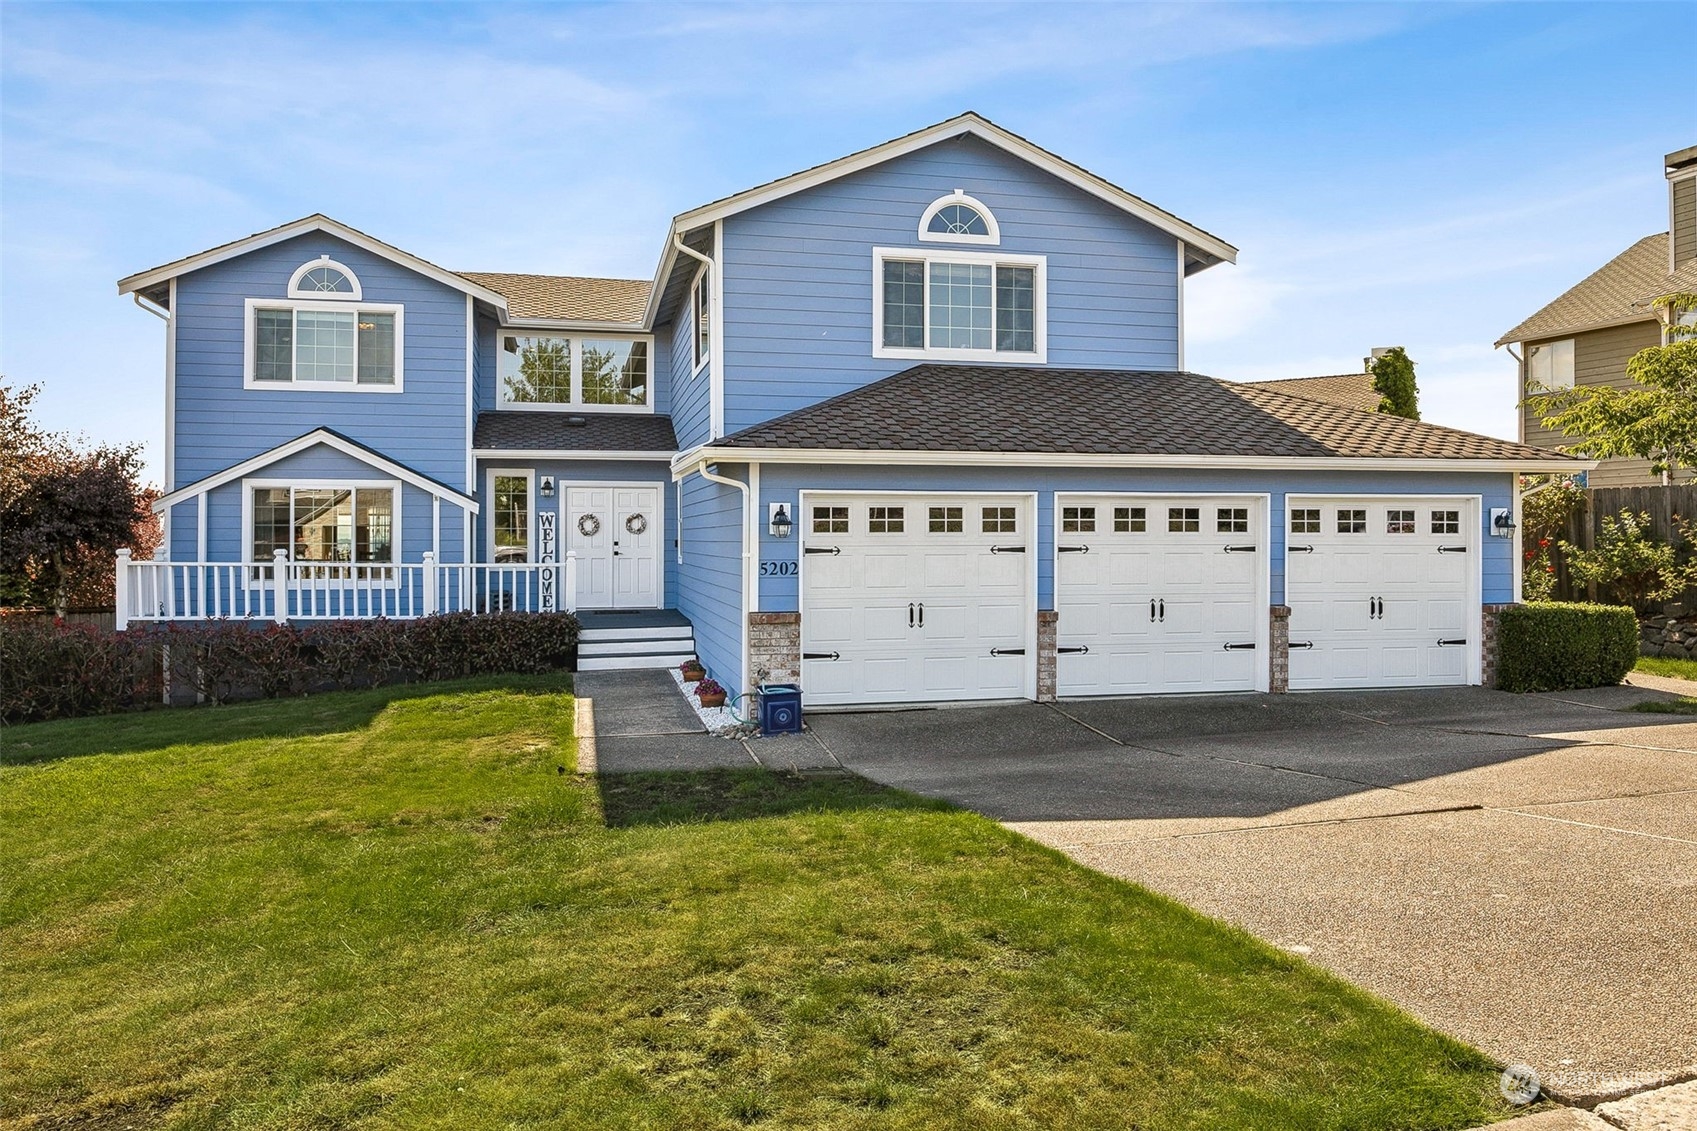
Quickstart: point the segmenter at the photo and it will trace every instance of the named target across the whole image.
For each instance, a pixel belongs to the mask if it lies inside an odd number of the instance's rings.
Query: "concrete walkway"
[[[1503,1061],[1532,1064],[1554,1095],[1593,1103],[1697,1074],[1697,719],[1619,711],[1658,692],[1623,687],[1547,696],[1516,696],[1473,688],[1402,692],[1103,701],[811,716],[812,731],[846,768],[881,782],[966,804],[1101,871],[1149,885],[1315,961]]]

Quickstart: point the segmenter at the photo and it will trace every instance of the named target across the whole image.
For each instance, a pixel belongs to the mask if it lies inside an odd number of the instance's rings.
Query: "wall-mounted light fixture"
[[[1493,508],[1490,513],[1490,526],[1492,535],[1499,537],[1508,537],[1512,536],[1516,528],[1512,510],[1505,508]]]
[[[773,536],[781,539],[788,538],[793,528],[793,522],[787,508],[784,503],[770,503],[769,508],[769,533]]]
[[[542,498],[552,499],[555,495],[555,478],[547,475],[540,478],[539,493]]]

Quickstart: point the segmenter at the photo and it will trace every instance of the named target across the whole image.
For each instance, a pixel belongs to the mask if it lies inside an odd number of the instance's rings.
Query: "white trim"
[[[1463,530],[1468,532],[1468,551],[1474,558],[1473,567],[1468,574],[1468,602],[1471,612],[1469,626],[1468,685],[1481,685],[1483,677],[1482,653],[1483,563],[1487,535],[1482,528],[1484,517],[1481,494],[1475,493],[1404,493],[1370,491],[1366,492],[1285,493],[1283,519],[1285,526],[1283,574],[1285,581],[1284,604],[1289,608],[1289,516],[1294,500],[1339,500],[1364,499],[1368,500],[1426,502],[1465,502],[1471,518],[1463,520]],[[1517,558],[1519,551],[1517,544],[1512,551]]]
[[[1053,492],[1052,511],[1051,577],[1057,615],[1059,611],[1059,547],[1061,543],[1062,499],[1196,499],[1249,500],[1258,505],[1260,512],[1262,563],[1256,579],[1256,607],[1261,611],[1254,629],[1257,654],[1265,661],[1255,665],[1254,691],[1266,693],[1271,689],[1271,602],[1270,595],[1272,494],[1268,492],[1206,491],[1190,492],[1150,491],[1092,491],[1076,489]],[[1142,695],[1185,694],[1193,692],[1165,692],[1151,691]],[[1061,691],[1057,674],[1056,695],[1060,697]]]
[[[1511,544],[1513,567],[1511,594],[1511,602],[1517,604],[1523,602],[1524,566],[1525,562],[1519,525],[1522,513],[1522,489],[1521,476],[1513,476],[1510,518],[1517,524],[1509,539]]]
[[[405,343],[404,307],[400,304],[294,299],[250,298],[244,299],[243,388],[248,390],[396,394],[404,392],[404,365]],[[299,381],[293,375],[293,359],[290,381],[259,381],[254,376],[256,352],[256,314],[259,309],[288,309],[298,314],[302,310],[337,313],[360,313],[368,312],[393,314],[395,322],[394,381],[390,384],[362,383],[357,381],[357,343],[356,348],[356,380],[347,382],[331,381]]]
[[[303,263],[291,276],[286,290],[287,297],[316,301],[328,300],[335,301],[360,301],[363,296],[363,287],[358,277],[352,269],[325,254],[316,259]],[[351,292],[304,291],[299,287],[300,281],[305,274],[317,268],[330,268],[341,272],[352,286]]]
[[[527,459],[562,460],[670,461],[675,453],[667,451],[598,450],[567,449],[473,449],[474,458],[483,460],[494,459],[520,460]]]
[[[754,550],[752,554],[752,576],[749,582],[748,613],[752,614],[760,611],[759,564],[762,529],[761,521],[760,464],[756,462],[748,465],[749,494],[751,502],[747,510],[746,520],[748,528],[747,537]]]
[[[169,282],[165,367],[166,371],[164,481],[168,490],[174,489],[175,452],[176,372],[177,338],[177,280],[173,277]],[[168,529],[161,532],[168,535]]]
[[[192,495],[209,491],[296,454],[322,444],[435,496],[447,498],[473,513],[478,512],[479,504],[472,496],[462,494],[417,473],[393,460],[370,451],[325,429],[320,428],[162,496],[153,503],[153,510],[157,513]]]
[[[872,357],[926,361],[965,361],[1002,364],[1045,364],[1047,359],[1046,256],[965,251],[952,248],[911,248],[873,247],[872,252]],[[928,346],[919,349],[885,346],[884,338],[883,265],[888,260],[919,261],[924,262],[924,334],[929,341],[931,296],[930,267],[935,262],[1025,267],[1034,269],[1034,352],[1001,351],[994,348],[996,326],[991,327],[992,346],[988,349],[936,348]],[[995,281],[992,277],[992,320],[994,324]]]
[[[726,383],[724,341],[724,320],[723,223],[716,222],[714,226],[713,265],[710,270],[710,294],[711,308],[709,312],[710,334],[710,435],[716,439],[725,435]]]
[[[703,262],[698,267],[692,279],[686,301],[688,312],[688,330],[691,353],[690,371],[692,377],[699,375],[703,368],[710,363],[712,349],[712,313],[709,309],[708,350],[702,353],[699,330],[698,294],[709,272],[709,265]],[[711,288],[709,284],[708,293],[708,303],[712,302]]]
[[[565,332],[536,331],[520,327],[503,325],[497,328],[495,336],[494,377],[496,389],[496,409],[503,411],[641,414],[653,415],[654,411],[657,360],[654,334],[603,331]],[[506,336],[565,341],[569,343],[570,369],[569,402],[520,402],[509,400],[501,374],[501,356],[505,352],[502,339]],[[583,378],[583,349],[586,341],[642,342],[647,344],[648,370],[645,380],[645,401],[639,405],[587,404],[582,400]]]
[[[207,506],[209,495],[206,491],[195,496],[197,507],[197,560],[203,562],[209,561],[208,552],[208,529]]]
[[[465,432],[466,455],[464,489],[469,494],[474,491],[476,457],[474,453],[475,427],[475,363],[477,348],[475,316],[475,301],[469,294],[466,298],[466,328],[465,347],[466,351]]]
[[[118,282],[119,295],[145,290],[161,282],[313,232],[323,232],[492,305],[504,315],[508,301],[500,294],[320,214],[313,215],[122,279]]]
[[[392,491],[391,560],[383,562],[306,562],[315,565],[388,566],[404,564],[404,543],[402,537],[402,522],[404,507],[403,482],[397,479],[371,480],[349,480],[345,479],[245,477],[240,482],[242,523],[239,562],[246,564],[264,565],[269,563],[251,558],[253,535],[253,490],[290,488],[290,516],[291,536],[287,551],[289,561],[293,563],[293,490],[325,490],[386,489]]]
[[[485,467],[485,498],[490,504],[485,513],[485,560],[494,564],[496,548],[494,541],[495,500],[495,477],[519,477],[527,479],[527,526],[526,563],[536,563],[538,514],[537,473],[535,467]],[[556,508],[560,496],[556,483]],[[556,538],[557,543],[560,535],[557,525]],[[565,561],[562,553],[560,560]]]
[[[744,692],[748,691],[752,675],[750,668],[751,649],[750,628],[748,619],[750,584],[757,584],[756,548],[749,543],[749,532],[757,520],[758,508],[754,495],[746,483],[710,470],[705,463],[694,469],[704,480],[740,491],[746,517],[741,524],[741,582],[739,590],[738,632],[740,644],[740,675],[738,681]]]
[[[918,225],[917,237],[920,241],[951,244],[999,245],[1001,238],[999,224],[991,210],[979,200],[966,194],[961,188],[932,202],[924,211]],[[943,208],[954,205],[963,205],[975,210],[985,223],[988,233],[984,236],[965,234],[934,233],[927,229],[931,221]]]
[[[808,514],[808,496],[845,497],[987,498],[1020,499],[1025,512],[1021,519],[1032,543],[1028,559],[1028,615],[1023,640],[1027,660],[1022,678],[1022,690],[1025,699],[1035,701],[1037,689],[1037,614],[1041,611],[1038,596],[1038,523],[1040,491],[951,490],[897,490],[805,488],[798,490],[796,507],[797,615],[802,634],[806,632],[805,595],[806,555],[802,547],[802,528]]]
[[[700,462],[815,464],[887,466],[992,466],[1117,468],[1122,467],[1277,470],[1322,469],[1336,471],[1507,472],[1548,472],[1568,474],[1596,468],[1598,461],[1552,456],[1548,459],[1454,459],[1248,456],[975,451],[971,452],[797,448],[715,447],[709,443],[678,454],[672,462],[674,476],[686,475]]]
[[[1177,243],[1176,302],[1177,322],[1177,370],[1184,373],[1186,364],[1185,353],[1185,246],[1182,240]]]

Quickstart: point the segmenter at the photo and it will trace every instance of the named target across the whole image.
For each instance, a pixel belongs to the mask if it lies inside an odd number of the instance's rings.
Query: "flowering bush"
[[[457,613],[406,621],[383,620],[326,622],[302,626],[224,621],[135,628],[121,634],[42,620],[0,624],[0,721],[8,723],[114,712],[158,703],[163,689],[162,670],[168,661],[171,680],[191,688],[213,704],[254,696],[272,697],[412,681],[428,681],[486,674],[546,672],[573,665],[580,623],[570,614],[507,613],[488,615]]]
[[[1526,601],[1550,600],[1555,596],[1558,579],[1556,555],[1560,553],[1560,541],[1568,534],[1571,522],[1583,502],[1585,491],[1569,480],[1560,480],[1523,497],[1521,521],[1521,550],[1524,562],[1523,577],[1523,594]]]
[[[1628,510],[1602,518],[1593,549],[1586,550],[1563,541],[1560,546],[1572,575],[1582,582],[1595,583],[1604,601],[1631,606],[1644,613],[1656,602],[1672,597],[1697,583],[1697,559],[1687,561],[1674,546],[1657,538],[1648,513]],[[1674,526],[1685,544],[1697,546],[1697,523],[1674,516]]]
[[[695,692],[698,697],[717,696],[727,695],[726,689],[714,679],[704,678],[695,686]]]

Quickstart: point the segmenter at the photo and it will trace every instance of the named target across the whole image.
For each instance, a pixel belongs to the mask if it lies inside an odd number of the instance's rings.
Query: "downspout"
[[[170,322],[170,313],[163,308],[143,298],[139,291],[132,294],[133,302],[141,309],[167,322]]]
[[[749,532],[752,527],[755,503],[749,484],[721,475],[708,469],[708,464],[704,460],[695,470],[705,479],[711,482],[736,488],[743,494],[743,517],[739,525],[741,529],[742,563],[741,592],[739,606],[739,626],[741,674],[738,680],[742,690],[748,692],[750,650],[748,613],[752,605],[750,597],[751,565],[751,550]]]

